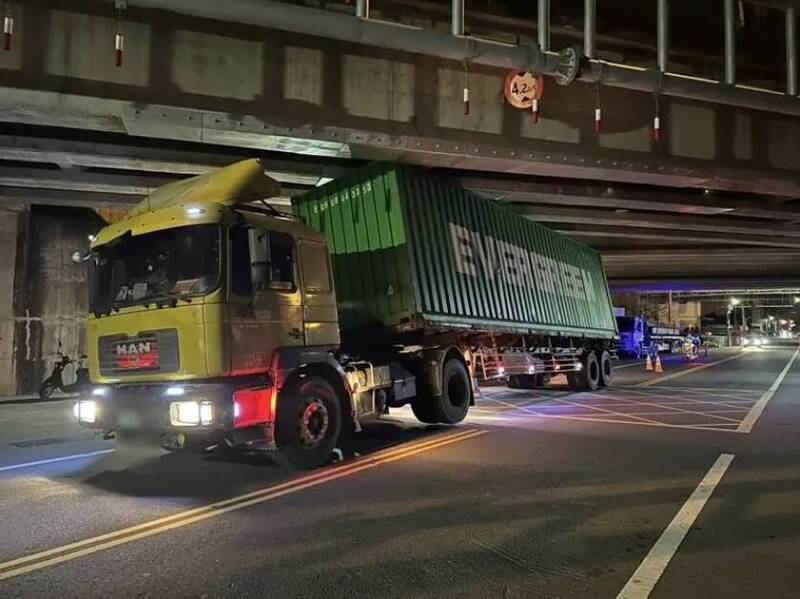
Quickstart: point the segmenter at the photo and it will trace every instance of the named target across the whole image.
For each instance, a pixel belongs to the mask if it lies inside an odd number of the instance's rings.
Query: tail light
[[[235,391],[233,395],[234,409],[234,428],[240,428],[273,422],[275,418],[275,406],[277,398],[277,392],[272,386],[263,388],[251,388]]]

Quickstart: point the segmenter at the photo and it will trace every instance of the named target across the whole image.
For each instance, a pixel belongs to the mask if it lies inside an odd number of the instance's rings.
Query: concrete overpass
[[[59,339],[76,350],[82,344],[79,323],[85,283],[66,266],[69,254],[100,222],[90,208],[122,208],[160,184],[254,155],[262,157],[289,197],[372,159],[427,165],[459,180],[470,189],[508,204],[528,217],[601,249],[612,284],[620,289],[645,287],[664,289],[800,286],[796,264],[800,255],[800,175],[800,101],[790,73],[747,47],[713,56],[705,41],[681,41],[682,19],[709,20],[709,31],[729,32],[731,14],[681,14],[678,4],[659,29],[623,1],[605,0],[591,28],[582,14],[561,13],[548,20],[510,12],[468,10],[463,30],[452,36],[450,2],[374,1],[369,19],[355,19],[353,4],[257,0],[129,1],[120,13],[110,1],[41,0],[9,3],[15,29],[9,51],[0,51],[0,207],[5,209],[0,270],[8,292],[0,311],[6,348],[0,348],[0,363],[13,370],[13,354],[23,352],[29,373],[18,373],[30,386]],[[502,101],[503,80],[509,69],[523,66],[548,73],[539,121]],[[766,30],[773,21],[796,28],[796,15],[783,3],[748,5],[744,14]],[[121,66],[115,62],[115,33],[125,36]],[[631,18],[604,22],[602,8]],[[656,114],[661,122],[661,140],[655,141],[652,129]],[[463,87],[470,89],[470,114],[463,110]],[[602,130],[594,131],[596,108],[602,109]],[[566,48],[580,46],[573,65]]]

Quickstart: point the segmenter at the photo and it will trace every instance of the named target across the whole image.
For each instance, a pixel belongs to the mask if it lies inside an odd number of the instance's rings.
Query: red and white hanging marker
[[[660,141],[661,137],[661,124],[659,116],[655,116],[653,123],[653,141]]]
[[[594,129],[596,133],[600,133],[602,130],[602,112],[600,107],[596,107],[594,115]]]
[[[122,26],[123,11],[127,9],[127,0],[114,0],[114,5],[117,13],[115,42],[115,67],[123,67],[124,49],[124,36]]]
[[[122,67],[123,63],[124,47],[124,36],[121,32],[117,32],[115,38],[115,67]]]
[[[4,51],[12,51],[12,40],[14,32],[14,18],[10,15],[5,15],[3,22],[3,32],[4,36],[3,47]]]
[[[463,92],[463,109],[464,115],[470,115],[470,93],[468,87],[464,87]]]
[[[532,102],[531,108],[533,119],[533,124],[538,124],[539,120],[540,113],[539,108],[539,100],[534,98]]]

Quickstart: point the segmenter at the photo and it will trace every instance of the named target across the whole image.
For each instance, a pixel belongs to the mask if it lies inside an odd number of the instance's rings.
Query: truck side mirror
[[[74,264],[79,264],[84,263],[90,260],[92,256],[92,251],[87,249],[82,251],[78,250],[72,253],[71,258]]]

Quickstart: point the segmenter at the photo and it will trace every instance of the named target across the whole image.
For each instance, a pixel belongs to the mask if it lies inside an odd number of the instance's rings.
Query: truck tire
[[[341,404],[335,391],[327,381],[321,377],[311,376],[291,384],[280,393],[276,425],[276,442],[278,449],[277,461],[282,465],[300,469],[309,469],[325,465],[330,461],[341,431]]]
[[[597,390],[600,386],[600,364],[597,354],[593,351],[587,351],[582,360],[582,370],[567,373],[567,377],[569,388],[574,391],[592,391]]]
[[[468,412],[471,396],[471,387],[469,375],[466,368],[460,360],[452,358],[447,360],[442,368],[442,395],[435,397],[418,397],[411,401],[412,410],[419,421],[426,423],[455,424],[464,420]]]
[[[613,368],[610,353],[606,350],[602,350],[598,352],[600,372],[600,386],[605,387],[610,386],[613,378]]]

